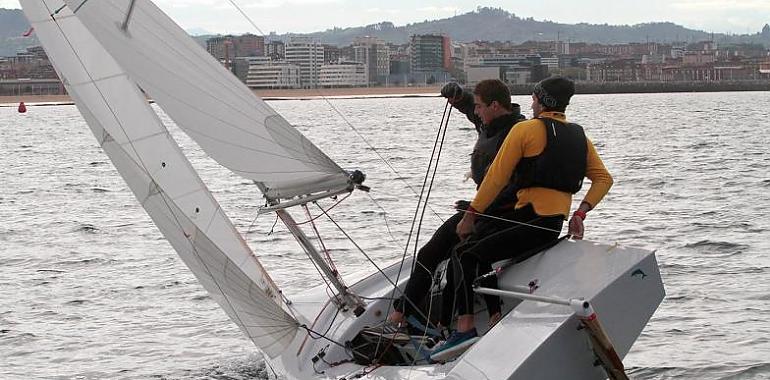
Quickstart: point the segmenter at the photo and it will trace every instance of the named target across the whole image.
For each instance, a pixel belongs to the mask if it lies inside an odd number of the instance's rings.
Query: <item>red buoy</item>
[[[26,113],[27,111],[27,109],[24,102],[23,101],[19,103],[18,110],[19,113]]]

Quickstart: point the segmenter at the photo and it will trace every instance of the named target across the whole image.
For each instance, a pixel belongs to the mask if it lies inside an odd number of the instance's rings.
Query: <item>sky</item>
[[[414,1],[396,0],[154,0],[158,5],[186,30],[195,33],[203,31],[214,33],[244,33],[267,34],[271,32],[284,33],[304,33],[320,31],[335,27],[356,27],[389,20],[398,26],[412,23],[449,17],[475,10],[479,5],[502,8],[523,18],[532,17],[537,20],[548,20],[561,23],[626,24],[660,21],[669,21],[693,29],[719,33],[750,34],[759,32],[764,25],[770,22],[770,0],[548,0],[504,1],[481,3],[468,0],[420,1],[417,6]],[[19,8],[18,0],[0,0],[0,8]],[[254,22],[258,29],[251,25],[230,2],[235,2]]]

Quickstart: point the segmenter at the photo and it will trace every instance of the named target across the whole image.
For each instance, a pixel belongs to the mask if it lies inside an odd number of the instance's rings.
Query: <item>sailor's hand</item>
[[[462,97],[462,92],[463,92],[462,88],[458,83],[454,82],[448,82],[441,90],[441,96],[447,98],[450,103],[453,104],[460,100]]]
[[[470,202],[466,200],[458,200],[456,201],[455,202],[454,207],[456,210],[463,211],[467,210],[470,205]]]
[[[584,221],[585,213],[581,214],[577,212],[571,217],[569,223],[568,234],[572,236],[572,239],[577,240],[582,240],[584,233]]]
[[[467,211],[456,227],[456,232],[458,236],[461,240],[465,240],[468,236],[472,234],[476,215]]]

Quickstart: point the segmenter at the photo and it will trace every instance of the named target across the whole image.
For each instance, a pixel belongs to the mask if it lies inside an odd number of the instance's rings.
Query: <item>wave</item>
[[[88,234],[95,234],[97,233],[101,230],[95,226],[91,224],[81,224],[80,226],[76,228],[73,232],[80,232]]]
[[[770,363],[759,363],[739,366],[735,365],[716,365],[700,367],[635,367],[627,368],[627,372],[633,380],[640,380],[696,379],[703,380],[741,380],[766,379],[770,378]]]
[[[749,245],[724,241],[703,240],[693,243],[689,243],[684,246],[686,248],[698,249],[700,252],[708,254],[723,254],[727,256],[733,256],[744,252],[750,248]]]

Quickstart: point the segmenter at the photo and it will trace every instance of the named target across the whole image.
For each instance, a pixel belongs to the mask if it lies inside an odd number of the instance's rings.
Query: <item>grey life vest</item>
[[[471,170],[472,178],[478,187],[482,182],[488,168],[493,161],[500,147],[513,125],[525,119],[520,113],[516,112],[496,118],[487,126],[485,126],[479,130],[479,134],[471,156]]]

